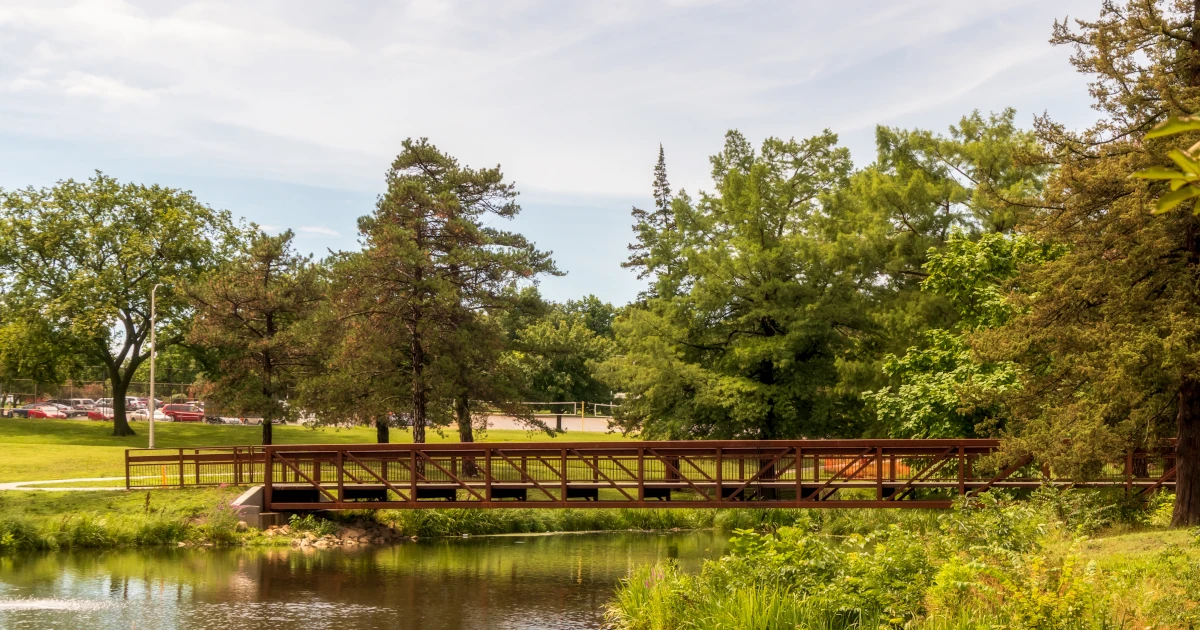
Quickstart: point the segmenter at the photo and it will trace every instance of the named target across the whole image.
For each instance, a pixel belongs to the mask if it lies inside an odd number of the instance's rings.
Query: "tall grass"
[[[963,504],[951,513],[870,512],[805,514],[771,532],[736,530],[727,556],[707,562],[699,574],[685,574],[669,564],[637,568],[624,580],[607,608],[611,626],[637,630],[743,628],[823,628],[836,629],[888,627],[939,628],[1200,628],[1200,532],[1185,546],[1161,543],[1152,553],[1133,545],[1134,555],[1087,556],[1088,533],[1144,528],[1166,511],[1162,500],[1148,508],[1113,502],[1113,495],[1047,489],[1024,501],[1012,501],[999,494]]]
[[[119,514],[91,512],[84,512],[48,518],[16,514],[0,517],[0,554],[31,550],[93,549],[123,547],[144,547],[170,545],[186,542],[228,545],[239,541],[237,514],[226,504],[220,504],[199,518],[159,513],[138,514],[134,513]]]
[[[908,527],[923,531],[937,526],[936,513],[923,511],[823,509],[724,509],[676,508],[636,509],[530,509],[471,509],[419,510],[392,510],[352,512],[338,518],[372,518],[390,526],[402,535],[422,537],[587,531],[703,529],[730,532],[741,529],[770,531],[793,526],[816,527],[835,535],[867,532],[877,527],[901,523]]]

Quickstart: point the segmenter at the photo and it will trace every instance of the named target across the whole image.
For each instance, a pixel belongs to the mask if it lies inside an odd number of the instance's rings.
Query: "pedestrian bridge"
[[[169,449],[131,449],[126,451],[126,484],[129,489],[229,485],[264,485],[264,511],[296,511],[326,509],[515,508],[721,507],[859,507],[946,508],[957,495],[976,495],[992,488],[1031,488],[1046,485],[1119,488],[1132,495],[1174,488],[1175,458],[1173,446],[1124,453],[1080,478],[1061,478],[1029,457],[1007,462],[997,455],[1000,441],[983,439],[902,440],[894,439],[859,440],[594,442],[287,445]]]

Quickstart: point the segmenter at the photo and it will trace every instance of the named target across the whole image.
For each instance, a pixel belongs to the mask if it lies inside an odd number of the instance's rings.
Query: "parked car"
[[[87,416],[89,419],[96,420],[112,420],[114,417],[114,413],[111,406],[94,406],[93,409],[88,411]]]
[[[138,398],[128,396],[125,398],[126,402],[125,407],[128,412],[138,409],[137,402]],[[113,407],[114,403],[114,398],[103,398],[95,401],[95,406],[100,407]]]
[[[61,410],[57,405],[49,403],[32,403],[20,409],[14,410],[14,414],[18,412],[24,412],[18,417],[31,418],[65,419],[68,415]]]
[[[48,402],[55,405],[68,417],[82,417],[86,416],[89,409],[76,402],[83,399],[55,399]]]
[[[150,417],[148,409],[139,409],[130,413],[129,418],[136,421],[148,421]],[[174,421],[172,417],[166,414],[161,409],[156,409],[154,412],[154,420],[157,422],[170,422]]]
[[[43,403],[32,403],[11,409],[7,411],[7,417],[18,418],[28,418],[31,411],[40,409]]]
[[[196,422],[203,421],[205,418],[203,410],[193,405],[187,404],[167,404],[162,408],[162,412],[176,421],[183,422]]]

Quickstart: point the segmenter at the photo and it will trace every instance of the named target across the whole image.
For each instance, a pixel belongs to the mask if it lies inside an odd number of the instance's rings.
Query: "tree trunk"
[[[467,443],[474,442],[473,429],[470,413],[468,397],[466,394],[461,394],[455,398],[455,413],[461,442]]]
[[[116,376],[112,377],[113,401],[113,435],[119,437],[137,435],[128,422],[126,414],[126,395],[128,390],[129,382],[124,378]]]
[[[415,332],[415,324],[410,348],[412,364],[412,426],[413,442],[419,444],[426,443],[425,433],[427,404],[425,386],[423,380],[424,356],[420,335]]]
[[[388,418],[386,415],[381,418],[376,418],[374,422],[376,430],[376,435],[377,443],[382,444],[388,444],[390,436]]]
[[[474,442],[473,429],[470,413],[468,394],[464,393],[456,397],[454,402],[456,418],[461,442],[470,443]],[[474,457],[463,457],[463,472],[465,476],[476,478],[479,474],[478,466]]]
[[[273,442],[273,420],[265,417],[264,416],[262,424],[262,445],[271,445]]]
[[[1176,499],[1171,526],[1184,527],[1200,525],[1200,381],[1186,378],[1180,388],[1177,419],[1178,441],[1176,451]]]

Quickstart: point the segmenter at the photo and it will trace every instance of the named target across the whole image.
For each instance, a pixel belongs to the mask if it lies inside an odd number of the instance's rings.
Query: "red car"
[[[87,416],[89,419],[96,420],[112,420],[114,417],[114,413],[112,407],[102,406],[98,406],[88,411]]]
[[[177,422],[199,422],[204,420],[204,412],[194,405],[182,404],[167,404],[162,409],[162,413],[170,417]]]
[[[67,414],[61,411],[56,405],[48,404],[44,404],[29,408],[26,418],[42,418],[63,419],[67,418]]]

